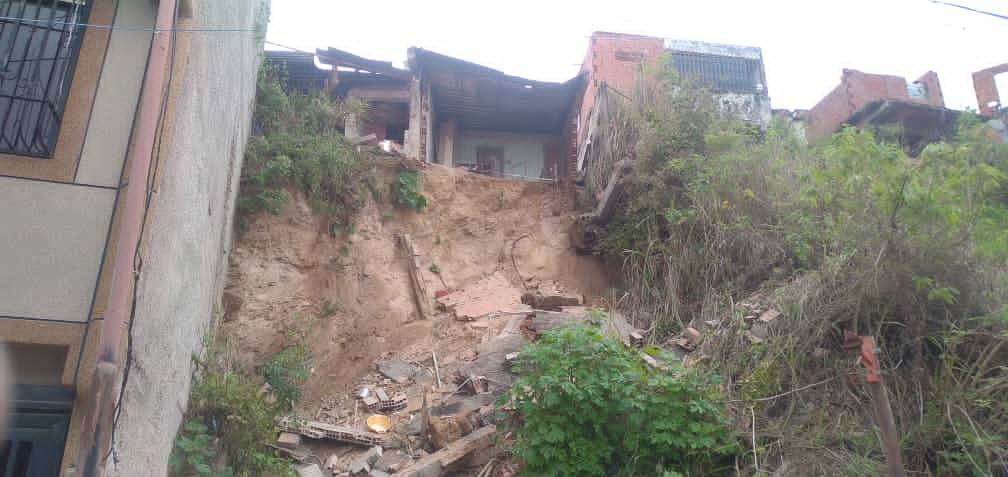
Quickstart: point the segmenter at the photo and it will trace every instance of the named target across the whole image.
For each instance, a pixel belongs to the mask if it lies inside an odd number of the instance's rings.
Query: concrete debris
[[[588,323],[592,318],[591,313],[577,313],[542,311],[536,311],[532,317],[529,326],[532,331],[539,333],[574,323]],[[624,317],[618,313],[610,312],[606,317],[601,319],[600,330],[603,334],[613,334],[627,345],[631,343],[630,334],[639,331],[626,321]]]
[[[684,337],[678,337],[676,338],[672,338],[669,342],[674,345],[686,351],[693,351],[695,348],[688,338]]]
[[[768,323],[779,317],[781,314],[781,312],[776,310],[771,309],[764,312],[760,315],[759,320],[765,323]]]
[[[512,385],[513,377],[507,362],[507,355],[517,352],[525,343],[524,337],[516,334],[499,336],[486,343],[479,345],[477,358],[462,365],[458,372],[462,382],[472,376],[479,376],[486,380],[487,384],[486,391],[495,394],[502,393]]]
[[[525,292],[521,298],[521,302],[538,310],[544,310],[561,311],[564,306],[576,306],[580,305],[584,302],[583,297],[575,295],[557,293],[547,294],[540,292]]]
[[[380,401],[388,401],[389,397],[385,391],[384,388],[379,387],[374,390],[376,396],[379,400]]]
[[[372,464],[372,473],[376,471],[391,473],[397,472],[408,464],[411,458],[408,454],[400,450],[382,452],[384,454]]]
[[[743,330],[742,335],[746,338],[753,344],[758,344],[763,343],[764,339],[757,336],[750,330]]]
[[[642,333],[636,332],[629,333],[630,345],[635,348],[642,348],[645,343],[645,339]]]
[[[684,337],[688,340],[690,344],[694,349],[700,345],[702,339],[702,335],[700,331],[692,327],[687,327],[684,331]]]
[[[420,435],[423,430],[422,417],[418,415],[413,415],[407,420],[400,423],[397,427],[397,431],[404,435],[411,436]]]
[[[322,469],[318,466],[320,465],[312,463],[314,464],[301,465],[296,467],[296,471],[300,477],[323,477],[324,475]]]
[[[368,405],[369,410],[376,412],[387,412],[385,413],[396,412],[405,409],[407,406],[407,398],[405,394],[401,392],[399,392],[387,397],[384,401],[376,397],[378,401],[375,405]]]
[[[293,448],[298,447],[301,443],[301,435],[299,434],[287,432],[281,432],[277,440],[277,445],[281,447],[289,448]]]
[[[352,477],[366,477],[371,475],[372,467],[383,455],[383,449],[379,445],[371,448],[365,453],[359,456],[351,462],[349,470]]]
[[[399,475],[406,477],[438,477],[442,475],[442,470],[478,450],[492,446],[492,438],[496,429],[492,426],[486,426],[474,431],[467,435],[455,441],[433,454],[423,457],[401,471]]]
[[[389,359],[377,363],[378,372],[386,377],[399,384],[404,384],[408,383],[416,376],[417,372],[415,367],[399,359]]]
[[[384,435],[361,430],[345,426],[341,426],[315,421],[308,421],[288,416],[280,419],[277,426],[283,431],[301,434],[303,436],[315,439],[328,439],[355,444],[373,446],[384,444],[386,439]]]
[[[323,469],[331,472],[335,472],[339,462],[338,456],[332,453],[326,460],[324,464]]]

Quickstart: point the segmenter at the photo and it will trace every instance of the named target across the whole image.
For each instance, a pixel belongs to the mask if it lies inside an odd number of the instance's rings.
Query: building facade
[[[198,352],[220,294],[242,156],[250,122],[258,60],[266,11],[260,0],[195,1],[187,0],[13,0],[0,4],[0,246],[0,338],[12,372],[13,406],[0,467],[14,474],[43,477],[62,475],[162,475],[187,401],[193,354]]]

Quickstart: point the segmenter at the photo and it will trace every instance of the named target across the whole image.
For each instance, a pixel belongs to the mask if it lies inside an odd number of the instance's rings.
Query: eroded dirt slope
[[[491,331],[485,327],[463,324],[442,313],[420,321],[412,295],[406,257],[396,243],[395,234],[408,233],[412,238],[431,304],[436,290],[461,288],[495,274],[515,289],[554,287],[583,294],[590,299],[602,295],[608,283],[603,265],[594,258],[577,256],[569,246],[567,232],[572,219],[563,194],[549,184],[503,180],[432,165],[420,173],[428,206],[420,213],[395,209],[390,203],[369,201],[354,222],[353,231],[332,237],[324,220],[314,214],[304,198],[295,194],[278,215],[263,213],[252,217],[234,248],[228,298],[239,305],[230,311],[222,328],[239,363],[250,371],[282,347],[288,327],[310,323],[309,346],[317,367],[308,382],[299,409],[310,416],[324,399],[349,393],[356,380],[373,371],[376,359],[392,356],[410,359],[436,348],[448,368]]]

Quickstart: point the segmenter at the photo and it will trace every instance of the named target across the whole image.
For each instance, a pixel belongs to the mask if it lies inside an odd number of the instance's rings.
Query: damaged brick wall
[[[587,86],[584,93],[579,115],[580,117],[578,135],[582,134],[595,99],[599,81],[604,81],[609,87],[626,94],[633,90],[635,82],[643,67],[657,66],[658,60],[664,49],[664,40],[660,38],[602,32],[594,32],[591,37],[588,50],[580,71],[587,74]]]
[[[1004,114],[1004,108],[1002,99],[999,93],[1008,95],[1008,91],[999,92],[995,78],[1000,75],[1008,75],[1008,63],[1006,63],[972,73],[972,77],[980,113],[989,116],[995,116],[998,114]]]
[[[921,98],[911,96],[906,79],[901,76],[873,74],[844,68],[840,84],[809,111],[809,120],[808,133],[810,138],[827,136],[838,130],[847,119],[866,105],[879,100],[896,100],[926,104],[937,107],[944,107],[944,101],[937,75],[931,70],[914,82],[924,85],[925,97]]]

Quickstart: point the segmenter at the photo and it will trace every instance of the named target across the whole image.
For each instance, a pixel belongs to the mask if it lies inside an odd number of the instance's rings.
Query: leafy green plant
[[[396,204],[402,207],[418,211],[424,208],[427,204],[426,197],[419,193],[419,175],[415,172],[407,171],[403,171],[398,174],[393,191]]]
[[[713,379],[674,365],[668,372],[650,368],[640,356],[612,337],[601,334],[596,326],[573,325],[545,332],[539,341],[523,349],[515,365],[519,375],[506,399],[517,412],[515,454],[522,459],[526,473],[545,476],[660,475],[659,469],[694,475],[712,468],[720,459],[731,455],[734,450],[727,423],[718,404]]]
[[[237,477],[258,477],[266,475],[292,477],[296,475],[290,463],[266,446],[274,440],[277,430],[274,422],[284,409],[257,391],[261,385],[249,376],[204,365],[193,384],[186,423],[181,434],[176,438],[175,463],[171,474],[178,477],[204,476],[223,477],[233,475]],[[210,455],[196,448],[212,449],[214,455],[224,454],[223,466],[211,463]]]
[[[260,372],[264,377],[269,385],[274,396],[289,407],[298,401],[301,397],[301,387],[310,375],[313,366],[307,346],[303,342],[303,336],[290,343],[280,352],[271,356],[264,365],[260,368]]]
[[[187,420],[175,441],[175,446],[169,460],[169,467],[173,475],[199,477],[233,477],[233,472],[231,468],[226,466],[219,469],[214,468],[213,462],[218,453],[214,437],[209,434],[209,429],[201,423]]]

